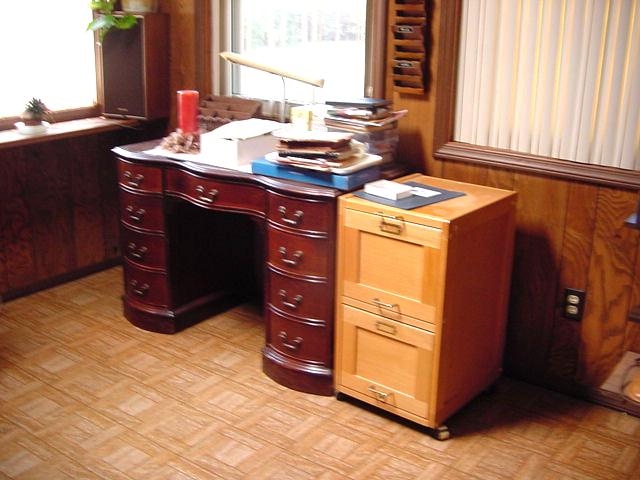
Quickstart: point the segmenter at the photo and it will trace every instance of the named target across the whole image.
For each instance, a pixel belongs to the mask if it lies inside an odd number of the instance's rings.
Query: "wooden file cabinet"
[[[464,192],[463,196],[411,210],[390,207],[349,194],[339,197],[336,289],[337,293],[335,359],[336,391],[364,401],[432,429],[440,440],[449,437],[444,421],[481,391],[490,386],[500,375],[512,260],[514,233],[515,192],[506,191],[412,174],[397,181],[415,181],[438,188]]]

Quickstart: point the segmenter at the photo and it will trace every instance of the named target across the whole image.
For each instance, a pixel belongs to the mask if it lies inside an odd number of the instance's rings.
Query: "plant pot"
[[[142,13],[157,12],[158,8],[158,0],[121,0],[122,8],[125,12],[134,13]]]

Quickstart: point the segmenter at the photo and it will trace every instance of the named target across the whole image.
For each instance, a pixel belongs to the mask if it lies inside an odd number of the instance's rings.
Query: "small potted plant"
[[[44,119],[50,117],[51,112],[39,98],[34,97],[25,105],[25,109],[21,116],[22,121],[15,123],[18,132],[27,135],[44,133],[47,129],[49,125]]]
[[[91,0],[90,7],[96,14],[93,20],[88,24],[87,29],[98,33],[98,43],[101,44],[105,36],[112,28],[123,29],[129,29],[137,24],[137,19],[134,15],[125,12],[117,15],[114,12],[117,0]]]
[[[21,118],[25,126],[33,126],[42,125],[43,120],[49,115],[50,111],[42,101],[38,98],[33,97],[26,105],[23,113]]]

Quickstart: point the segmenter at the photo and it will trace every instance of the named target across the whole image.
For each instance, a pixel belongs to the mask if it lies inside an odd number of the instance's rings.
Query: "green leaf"
[[[108,30],[116,25],[117,21],[115,17],[111,15],[99,15],[92,21],[88,24],[87,29],[88,30],[96,31],[104,29]]]
[[[125,14],[124,16],[117,18],[116,24],[114,25],[116,28],[123,29],[127,29],[131,28],[137,24],[137,18],[134,16],[130,14]]]

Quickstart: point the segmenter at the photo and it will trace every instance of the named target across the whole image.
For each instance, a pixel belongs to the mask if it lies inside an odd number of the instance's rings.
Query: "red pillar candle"
[[[197,133],[199,129],[197,117],[199,101],[199,95],[198,91],[192,90],[178,90],[177,95],[178,127],[184,134],[193,133]]]

